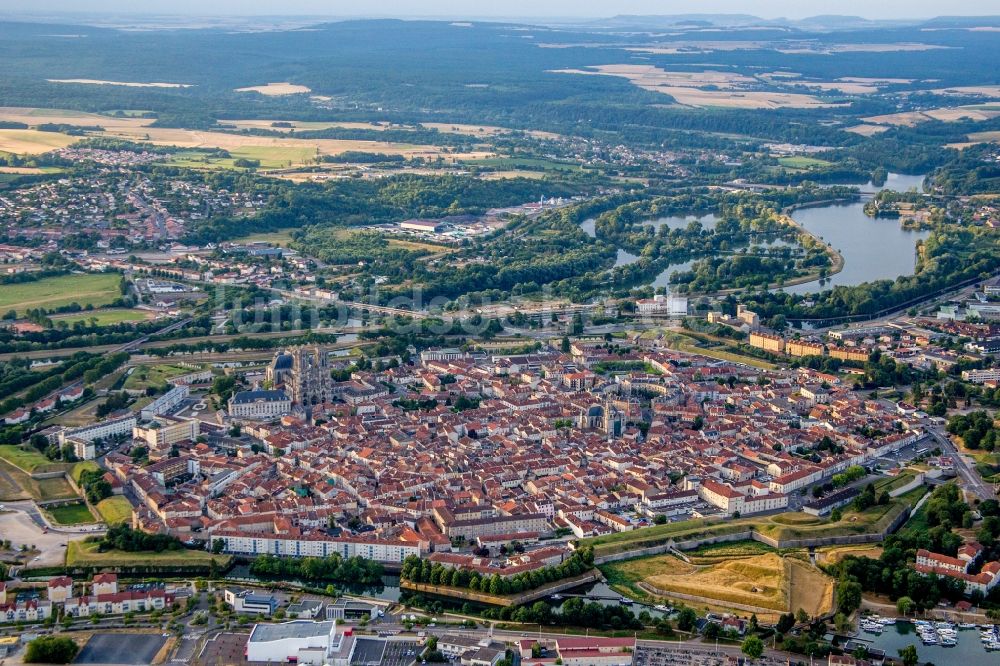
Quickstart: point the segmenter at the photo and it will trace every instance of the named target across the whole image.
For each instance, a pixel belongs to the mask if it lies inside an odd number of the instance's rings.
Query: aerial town
[[[987,666],[1000,650],[1000,20],[979,0],[957,0],[944,11],[921,3],[844,4],[837,15],[816,0],[734,8],[722,0],[660,4],[651,0],[502,2],[472,10],[439,0],[318,7],[308,0],[250,3],[95,0],[78,9],[58,0],[8,0],[0,6],[0,547],[0,666],[59,663],[98,666],[814,666]]]

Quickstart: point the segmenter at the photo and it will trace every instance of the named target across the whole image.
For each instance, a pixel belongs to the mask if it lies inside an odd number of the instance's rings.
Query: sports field
[[[63,321],[70,325],[80,321],[88,323],[95,319],[97,325],[103,326],[148,320],[152,315],[146,311],[120,308],[109,308],[51,317],[54,322]]]
[[[5,311],[12,309],[20,313],[31,308],[43,308],[50,309],[75,303],[83,306],[92,305],[96,307],[110,304],[120,296],[119,285],[122,276],[114,273],[102,273],[98,274],[73,274],[46,278],[32,282],[6,285],[0,291],[0,310]]]

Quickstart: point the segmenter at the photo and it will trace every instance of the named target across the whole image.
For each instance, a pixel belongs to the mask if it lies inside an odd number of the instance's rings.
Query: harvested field
[[[301,139],[290,137],[261,137],[214,131],[149,127],[155,120],[147,118],[118,117],[64,110],[21,107],[0,107],[0,120],[24,123],[33,126],[43,123],[52,123],[76,126],[100,126],[103,130],[92,134],[179,148],[225,149],[233,155],[232,159],[201,160],[188,163],[181,157],[175,158],[174,165],[198,168],[231,168],[233,158],[259,159],[265,169],[312,162],[317,156],[340,154],[353,151],[402,155],[408,158],[420,157],[434,159],[441,156],[450,161],[485,158],[493,154],[487,150],[464,153],[450,153],[446,148],[429,145],[375,141],[327,139]],[[29,130],[0,130],[0,151],[22,154],[39,154],[74,143],[78,138],[55,132]],[[357,124],[367,128],[374,127],[364,123]]]
[[[287,95],[308,93],[312,90],[304,85],[293,84],[289,82],[277,82],[275,83],[268,83],[264,85],[244,87],[235,89],[236,92],[255,92],[267,96],[282,96]]]
[[[984,86],[961,86],[950,88],[946,88],[936,89],[931,91],[940,94],[967,95],[975,95],[993,98],[1000,98],[1000,85],[988,85]]]
[[[145,88],[186,88],[193,87],[193,84],[158,82],[127,82],[87,79],[45,79],[49,82],[58,83],[100,85]]]
[[[864,119],[866,123],[878,125],[900,126],[911,127],[921,123],[934,120],[944,122],[956,122],[961,120],[984,121],[1000,116],[1000,108],[988,105],[973,105],[975,106],[945,107],[923,111],[914,111],[868,117]]]
[[[596,66],[586,70],[576,69],[553,70],[558,73],[615,76],[627,79],[634,85],[643,89],[668,95],[681,105],[697,107],[717,107],[755,109],[778,108],[816,108],[836,106],[807,94],[748,90],[746,87],[760,83],[756,79],[735,73],[711,71],[697,72],[669,72],[650,65],[630,65],[617,64]],[[702,86],[712,86],[718,89],[706,90]]]
[[[154,122],[153,118],[123,117],[118,117],[72,110],[67,110],[31,107],[0,107],[0,120],[23,123],[32,126],[47,123],[75,126],[99,126],[109,130],[128,128],[135,129],[146,126]]]
[[[74,143],[80,139],[56,132],[45,132],[28,129],[0,129],[0,152],[12,153],[22,155],[27,154],[31,155],[45,153],[55,149],[62,148]]]
[[[868,137],[873,136],[888,131],[889,127],[883,125],[864,124],[846,128],[845,131]]]

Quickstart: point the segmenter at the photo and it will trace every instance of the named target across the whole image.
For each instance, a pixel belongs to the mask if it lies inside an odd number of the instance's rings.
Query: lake
[[[996,654],[988,652],[982,647],[978,630],[959,630],[958,635],[958,645],[954,647],[929,646],[923,644],[913,625],[908,622],[898,622],[894,625],[887,626],[881,635],[876,635],[863,633],[858,637],[870,643],[871,647],[885,650],[887,656],[896,657],[899,649],[912,644],[917,648],[920,664],[931,662],[938,665],[953,664],[962,664],[962,666],[980,666],[995,665],[1000,661]]]
[[[828,243],[844,256],[844,266],[842,272],[830,277],[821,285],[818,280],[784,288],[789,293],[803,294],[828,289],[838,285],[853,286],[866,282],[883,279],[893,280],[902,275],[912,275],[916,264],[915,244],[928,236],[929,232],[903,229],[898,219],[874,219],[864,215],[863,202],[859,202],[802,208],[792,214],[793,219],[809,231]],[[866,194],[872,194],[884,189],[903,192],[913,189],[921,190],[926,176],[889,173],[884,186],[876,187],[872,182],[848,184]],[[699,220],[705,229],[713,229],[719,220],[714,214],[694,215],[663,216],[645,223],[655,227],[682,228],[694,220]],[[697,258],[668,266],[653,280],[652,286],[669,288],[669,278],[672,273],[689,270]],[[614,266],[622,266],[634,263],[640,257],[619,248]],[[579,225],[589,237],[595,237],[595,218],[589,218]]]
[[[862,202],[797,209],[791,217],[806,229],[829,244],[844,256],[844,266],[842,271],[830,277],[821,287],[818,280],[785,288],[789,293],[809,293],[839,285],[852,286],[865,282],[883,279],[893,280],[902,275],[912,275],[916,264],[915,242],[927,237],[930,232],[904,229],[898,219],[874,219],[864,214]]]
[[[858,187],[863,194],[873,194],[885,189],[900,192],[905,192],[911,190],[922,191],[923,183],[926,177],[925,175],[911,175],[892,173],[888,173],[885,184],[880,187],[876,186],[870,181],[866,183],[859,183],[847,185],[850,187]]]

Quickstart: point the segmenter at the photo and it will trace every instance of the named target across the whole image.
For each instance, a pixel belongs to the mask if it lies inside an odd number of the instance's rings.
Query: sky
[[[749,13],[764,18],[800,18],[822,14],[855,15],[873,19],[898,18],[921,18],[942,15],[1000,15],[1000,4],[995,0],[951,0],[946,3],[935,0],[839,0],[835,3],[824,0],[578,0],[235,0],[0,0],[0,14],[21,13],[129,13],[212,15],[319,15],[343,17],[415,17],[420,16],[457,18],[520,17],[606,17],[621,14]]]

